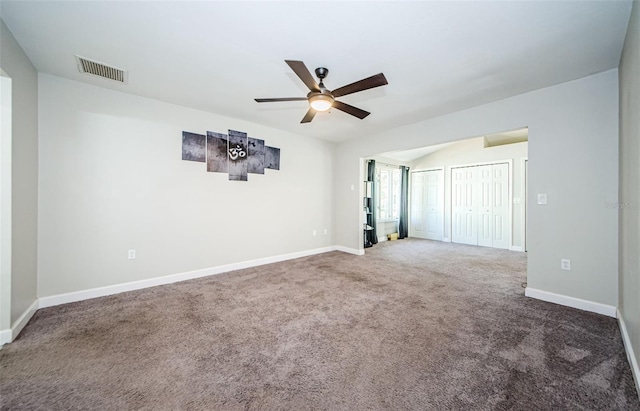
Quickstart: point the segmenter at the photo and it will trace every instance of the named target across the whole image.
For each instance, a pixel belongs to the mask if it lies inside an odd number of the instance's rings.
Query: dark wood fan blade
[[[285,61],[295,73],[304,83],[311,91],[320,91],[320,89],[314,78],[305,65],[302,61],[285,60]]]
[[[334,97],[338,97],[369,89],[389,84],[388,83],[384,75],[385,74],[380,73],[373,76],[364,79],[339,88],[331,92]]]
[[[308,99],[305,97],[292,97],[288,98],[256,98],[255,101],[260,103],[267,102],[275,102],[296,101],[305,101]]]
[[[371,113],[339,101],[334,101],[333,108],[335,108],[349,114],[359,118],[359,119],[363,119]]]
[[[312,121],[317,112],[312,108],[309,108],[309,109],[302,120],[301,119],[301,123],[307,123]]]

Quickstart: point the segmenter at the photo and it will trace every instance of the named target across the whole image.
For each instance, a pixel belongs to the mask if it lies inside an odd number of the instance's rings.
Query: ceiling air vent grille
[[[123,83],[127,83],[127,71],[98,62],[94,61],[75,55],[78,68],[80,72],[97,76],[119,82]]]

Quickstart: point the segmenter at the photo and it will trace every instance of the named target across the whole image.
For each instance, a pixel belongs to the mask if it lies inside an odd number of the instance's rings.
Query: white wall
[[[640,188],[640,44],[640,2],[634,1],[620,65],[620,156],[619,233],[620,246],[619,261],[619,310],[624,322],[632,351],[627,346],[627,351],[635,353],[635,362],[634,367],[636,383],[640,392],[640,372],[637,367],[640,354]]]
[[[229,118],[88,85],[40,73],[39,82],[40,126],[39,247],[38,296],[43,297],[151,278],[260,258],[313,249],[332,245],[332,144]],[[267,170],[264,175],[250,174],[247,182],[229,181],[226,173],[207,173],[205,163],[181,161],[181,134],[183,130],[204,133],[208,130],[222,132],[230,129],[248,132],[249,136],[264,139],[267,145],[281,148],[281,171]],[[127,260],[128,249],[137,249],[136,260]]]
[[[379,242],[383,241],[387,241],[387,235],[393,233],[398,233],[398,228],[399,220],[392,220],[386,221],[378,222],[376,231],[378,240]]]
[[[37,256],[37,225],[38,145],[38,84],[36,71],[22,49],[4,23],[0,19],[0,67],[11,78],[12,88],[11,177],[11,312],[10,319],[11,325],[25,313],[36,300]],[[1,324],[3,329],[7,324]]]
[[[349,187],[362,179],[359,159],[378,153],[415,148],[521,128],[529,126],[529,145],[528,252],[528,285],[532,288],[591,301],[616,307],[618,300],[617,277],[618,255],[617,211],[606,207],[605,203],[618,201],[618,100],[617,69],[410,125],[341,144],[336,148],[336,166],[335,197],[340,200],[335,210],[334,226],[337,245],[359,248],[361,194]],[[533,200],[535,193],[548,193],[549,205],[537,206]],[[560,258],[571,258],[573,271],[560,271]]]
[[[464,140],[411,162],[411,171],[425,170],[442,167],[446,170],[444,174],[445,194],[444,202],[445,210],[445,220],[444,237],[451,239],[451,166],[507,160],[511,160],[511,179],[510,184],[514,199],[520,199],[520,203],[512,204],[513,219],[512,224],[512,245],[516,247],[523,247],[523,228],[524,224],[523,211],[524,205],[523,166],[522,159],[527,157],[528,149],[528,142],[518,143],[484,148],[484,136],[471,139]]]

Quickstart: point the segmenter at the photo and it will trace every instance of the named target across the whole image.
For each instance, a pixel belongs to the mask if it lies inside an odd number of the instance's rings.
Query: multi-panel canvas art
[[[207,136],[183,131],[182,160],[206,162],[208,172],[224,172],[229,174],[229,180],[240,181],[248,181],[248,174],[265,174],[264,169],[280,170],[280,149],[266,146],[264,140],[248,137],[247,133],[233,130],[229,130],[227,135],[207,130]]]
[[[228,147],[228,135],[207,131],[206,151],[207,157],[206,161],[207,163],[207,172],[228,172],[228,156],[227,151]]]
[[[253,138],[248,138],[248,172],[258,174],[264,174],[265,164],[265,144],[264,140],[257,139]]]
[[[183,131],[182,136],[182,159],[190,161],[205,162],[206,156],[206,143],[204,135],[197,134]]]
[[[248,147],[247,149],[248,141],[247,133],[231,130],[229,130],[228,140],[229,180],[247,181],[248,167]]]
[[[280,168],[280,149],[272,147],[266,147],[265,156],[265,168],[277,170],[281,169]]]

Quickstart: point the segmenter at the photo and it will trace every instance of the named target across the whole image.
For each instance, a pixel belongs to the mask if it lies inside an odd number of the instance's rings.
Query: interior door
[[[451,227],[452,242],[459,243],[463,237],[464,225],[464,191],[464,173],[462,168],[454,168],[451,172],[451,219],[452,229]]]
[[[411,174],[411,194],[410,221],[409,228],[411,237],[426,238],[425,200],[424,184],[425,180],[425,176],[423,172],[415,172]]]
[[[478,192],[479,196],[478,213],[478,245],[492,247],[493,245],[493,166],[491,165],[477,166],[478,180]]]
[[[510,231],[511,227],[509,209],[509,163],[504,163],[488,165],[465,167],[452,169],[452,241],[458,243],[508,249],[510,245]]]
[[[509,206],[510,202],[509,195],[509,165],[506,163],[492,165],[492,228],[492,247],[496,248],[509,249],[510,245],[510,223]]]
[[[424,192],[425,198],[424,203],[426,228],[425,233],[427,239],[442,241],[444,226],[444,170],[433,170],[424,172]]]
[[[477,234],[477,189],[476,185],[477,175],[477,167],[452,168],[452,242],[466,244],[477,245],[478,241]]]

